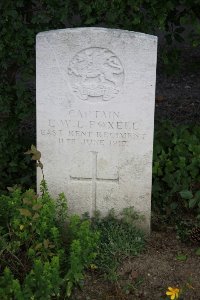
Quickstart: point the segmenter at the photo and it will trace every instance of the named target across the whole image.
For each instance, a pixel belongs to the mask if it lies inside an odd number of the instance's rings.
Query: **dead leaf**
[[[40,204],[36,204],[31,208],[35,211],[36,211],[42,208],[42,205]]]
[[[43,164],[39,161],[36,165],[36,166],[41,168],[42,170],[43,168]]]
[[[24,152],[24,154],[32,154],[32,150],[26,150],[28,151]]]
[[[33,144],[31,147],[31,149],[30,149],[23,154],[33,154],[32,159],[33,160],[40,160],[41,156],[41,152],[37,150],[35,146]]]
[[[161,102],[165,99],[163,95],[158,95],[160,96],[156,96],[155,100],[158,102]]]
[[[31,148],[32,153],[33,153],[37,152],[36,145],[35,147],[32,143]]]
[[[32,203],[32,201],[26,198],[24,198],[23,201],[24,204],[31,205]]]
[[[22,209],[24,208],[20,209],[19,208],[20,213],[22,216],[31,217],[32,215],[32,213],[27,209]]]
[[[132,280],[134,280],[138,278],[138,272],[133,270],[132,269],[130,276]]]
[[[48,239],[45,239],[43,243],[45,248],[47,249],[49,247],[49,243],[50,243]]]
[[[35,250],[37,250],[41,248],[42,247],[42,243],[40,243],[35,246]]]
[[[33,216],[33,220],[37,219],[39,216],[38,212],[37,214],[36,212]]]
[[[41,156],[41,153],[38,151],[34,153],[32,157],[32,160],[40,160]]]

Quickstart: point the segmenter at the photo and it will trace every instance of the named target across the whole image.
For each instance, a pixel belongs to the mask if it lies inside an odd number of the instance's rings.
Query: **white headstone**
[[[95,210],[99,210],[104,216],[112,207],[117,213],[127,207],[133,206],[135,210],[142,213],[145,217],[143,226],[148,232],[150,228],[151,196],[153,133],[157,46],[157,37],[140,33],[122,30],[99,28],[78,28],[76,29],[65,29],[39,33],[37,37],[37,149],[41,151],[45,177],[51,194],[56,197],[61,191],[67,195],[70,212],[81,214],[85,212],[92,214]],[[38,183],[41,178],[38,172]]]

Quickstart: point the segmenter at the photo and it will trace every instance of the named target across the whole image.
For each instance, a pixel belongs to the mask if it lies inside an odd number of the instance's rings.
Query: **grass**
[[[126,258],[130,256],[135,256],[139,255],[144,248],[145,244],[145,237],[143,232],[135,226],[135,222],[138,216],[131,208],[124,210],[121,218],[117,218],[112,210],[107,217],[101,218],[97,213],[93,220],[93,228],[100,232],[100,238],[98,248],[98,254],[95,263],[99,271],[105,274],[107,279],[111,280],[116,280],[118,276],[117,273],[117,269],[122,261]]]

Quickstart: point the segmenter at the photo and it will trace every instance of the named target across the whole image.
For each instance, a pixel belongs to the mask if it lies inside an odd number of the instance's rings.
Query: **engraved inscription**
[[[97,160],[98,152],[92,151],[91,150],[92,156],[92,160],[93,158],[92,165],[92,177],[76,177],[70,176],[70,179],[76,181],[91,181],[92,183],[92,212],[93,214],[96,210],[97,209],[96,204],[96,191],[97,187],[96,186],[98,181],[104,182],[119,183],[119,176],[118,174],[117,178],[99,178],[97,175]]]
[[[107,49],[95,47],[91,47],[83,50],[77,53],[72,59],[69,64],[68,71],[70,83],[73,91],[81,100],[87,100],[92,102],[107,101],[116,96],[119,92],[123,83],[124,79],[124,70],[120,61],[118,57],[114,53]]]
[[[49,137],[58,141],[60,145],[65,143],[72,144],[78,144],[86,146],[112,146],[127,147],[130,143],[138,141],[144,141],[146,134],[143,130],[139,130],[140,124],[130,119],[126,120],[122,114],[118,111],[98,111],[76,110],[70,109],[65,111],[65,116],[61,119],[47,119],[44,128],[40,128],[40,134],[43,136]]]

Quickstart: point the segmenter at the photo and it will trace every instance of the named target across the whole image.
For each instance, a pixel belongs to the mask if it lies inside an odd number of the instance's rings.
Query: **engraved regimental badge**
[[[115,97],[119,92],[122,86],[124,79],[124,70],[120,61],[118,57],[114,53],[109,50],[104,48],[92,47],[83,50],[77,53],[72,59],[69,64],[68,71],[69,76],[70,84],[74,93],[82,100],[86,100],[92,102],[107,101]]]

